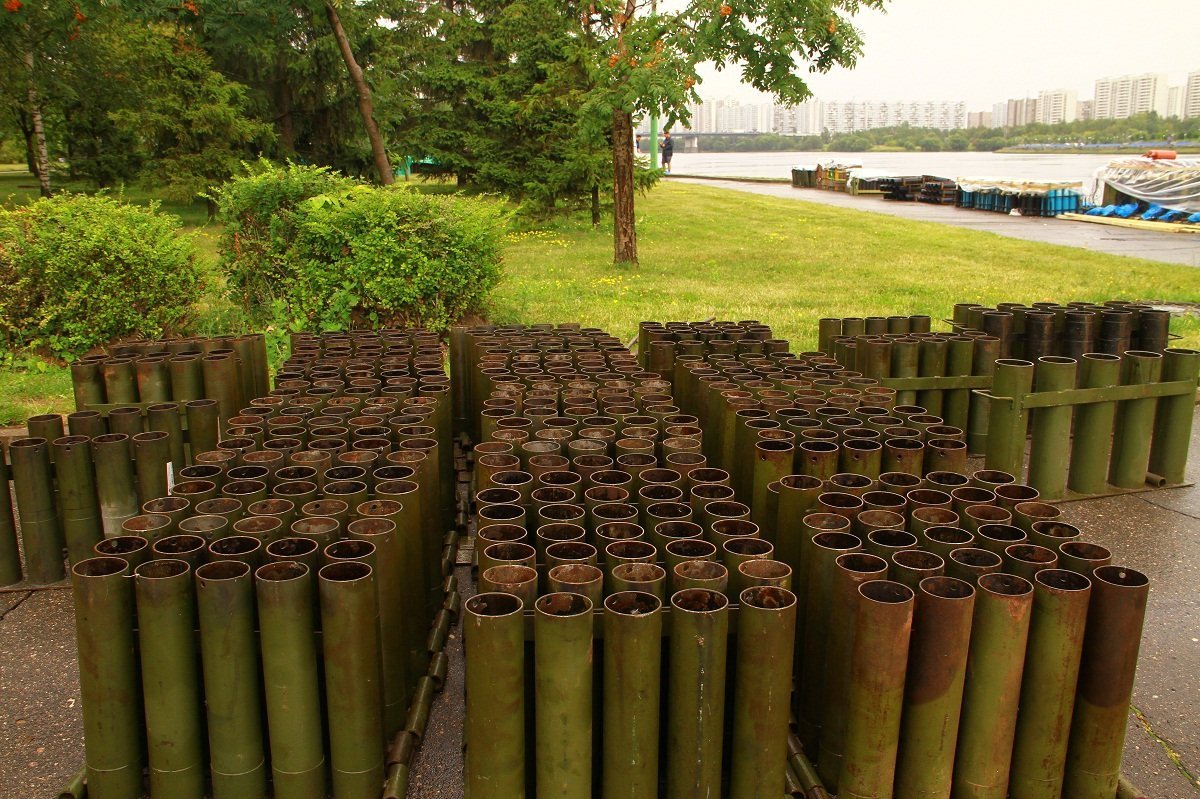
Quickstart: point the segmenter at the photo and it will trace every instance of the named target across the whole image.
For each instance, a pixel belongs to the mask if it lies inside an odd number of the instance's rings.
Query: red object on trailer
[[[1145,153],[1143,157],[1156,160],[1176,160],[1177,156],[1177,152],[1172,150],[1150,150]]]

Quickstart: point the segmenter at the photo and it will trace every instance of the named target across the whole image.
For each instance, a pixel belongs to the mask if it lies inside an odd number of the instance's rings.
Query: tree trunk
[[[634,201],[634,170],[632,134],[632,115],[620,109],[614,109],[612,137],[614,176],[614,263],[637,265],[638,261]]]
[[[370,89],[364,78],[362,70],[356,61],[348,39],[332,0],[325,0],[325,7],[330,24],[358,96],[360,113],[369,139],[376,167],[379,173],[380,181],[384,186],[394,184],[394,177],[378,126],[375,121]]]
[[[591,190],[591,211],[593,228],[599,226],[601,219],[599,192],[599,184],[593,183]]]
[[[48,155],[40,103],[33,76],[34,56],[31,50],[25,53],[24,57],[29,79],[28,98],[33,129],[35,156],[38,169],[37,177],[39,182],[40,192],[43,197],[47,197],[51,195]]]
[[[286,56],[282,54],[277,58],[276,71],[278,115],[282,149],[288,154],[295,153],[295,139],[294,122],[292,112],[292,95],[286,67]]]
[[[37,160],[35,154],[33,131],[32,125],[28,118],[26,111],[22,108],[18,108],[14,110],[18,126],[22,133],[25,144],[25,151],[27,167],[30,173],[37,179],[39,175]]]

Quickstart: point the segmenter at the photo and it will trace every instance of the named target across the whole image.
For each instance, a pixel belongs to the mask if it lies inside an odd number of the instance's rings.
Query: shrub
[[[232,182],[218,192],[221,218],[227,226],[223,257],[235,295],[260,319],[268,319],[289,330],[331,330],[351,327],[418,325],[439,330],[480,307],[500,278],[500,241],[505,226],[502,206],[495,200],[426,194],[406,187],[377,188],[321,170],[291,165],[267,173],[260,164],[257,172]]]
[[[217,205],[217,220],[224,226],[220,244],[222,265],[227,274],[230,292],[243,304],[246,311],[262,320],[279,295],[280,286],[290,275],[291,269],[284,263],[290,251],[296,230],[296,209],[301,202],[317,195],[346,189],[358,183],[326,168],[289,163],[280,168],[264,158],[245,166],[246,174],[226,182],[215,190],[213,197]]]
[[[186,320],[200,283],[190,238],[180,235],[178,219],[158,212],[157,206],[131,206],[111,197],[62,194],[13,209],[0,209],[0,330],[0,341],[8,351],[32,348],[66,359],[127,336],[155,336],[178,329]]]

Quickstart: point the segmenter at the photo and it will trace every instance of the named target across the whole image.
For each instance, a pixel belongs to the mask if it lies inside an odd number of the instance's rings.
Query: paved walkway
[[[1200,799],[1200,680],[1200,512],[1200,486],[1067,503],[1063,519],[1083,528],[1085,538],[1111,548],[1115,561],[1143,571],[1151,578],[1151,592],[1125,749],[1124,771],[1153,799]],[[71,596],[68,590],[0,593],[0,799],[50,799],[84,761]],[[424,747],[413,764],[409,799],[453,799],[462,795],[461,728],[463,711],[461,628],[451,632],[446,651],[452,660],[445,691],[436,698]],[[1200,417],[1193,432],[1188,480],[1200,481]],[[467,569],[457,569],[463,597],[472,593]]]
[[[696,183],[757,194],[835,206],[923,221],[936,222],[1031,241],[1077,247],[1116,255],[1129,256],[1200,267],[1200,235],[1132,230],[1112,226],[1043,218],[1012,217],[1002,214],[915,202],[890,201],[874,195],[858,196],[815,189],[797,189],[783,183],[764,183],[730,180],[708,180],[679,177],[669,179],[678,182]]]

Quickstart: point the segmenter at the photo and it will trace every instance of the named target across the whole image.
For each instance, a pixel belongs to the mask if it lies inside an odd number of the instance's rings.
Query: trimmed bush
[[[460,318],[480,308],[500,278],[500,244],[505,225],[503,206],[495,200],[426,194],[404,186],[378,188],[322,170],[290,165],[266,173],[261,165],[247,177],[232,181],[218,192],[221,218],[227,226],[223,257],[235,295],[256,318],[293,330],[331,330],[365,326],[377,327],[417,325],[441,331]]]
[[[180,234],[178,219],[158,212],[156,204],[146,207],[125,204],[112,197],[62,194],[10,210],[0,209],[0,325],[0,344],[9,351],[33,349],[61,358],[71,358],[124,337],[156,336],[176,330],[185,323],[200,285],[191,239]]]

